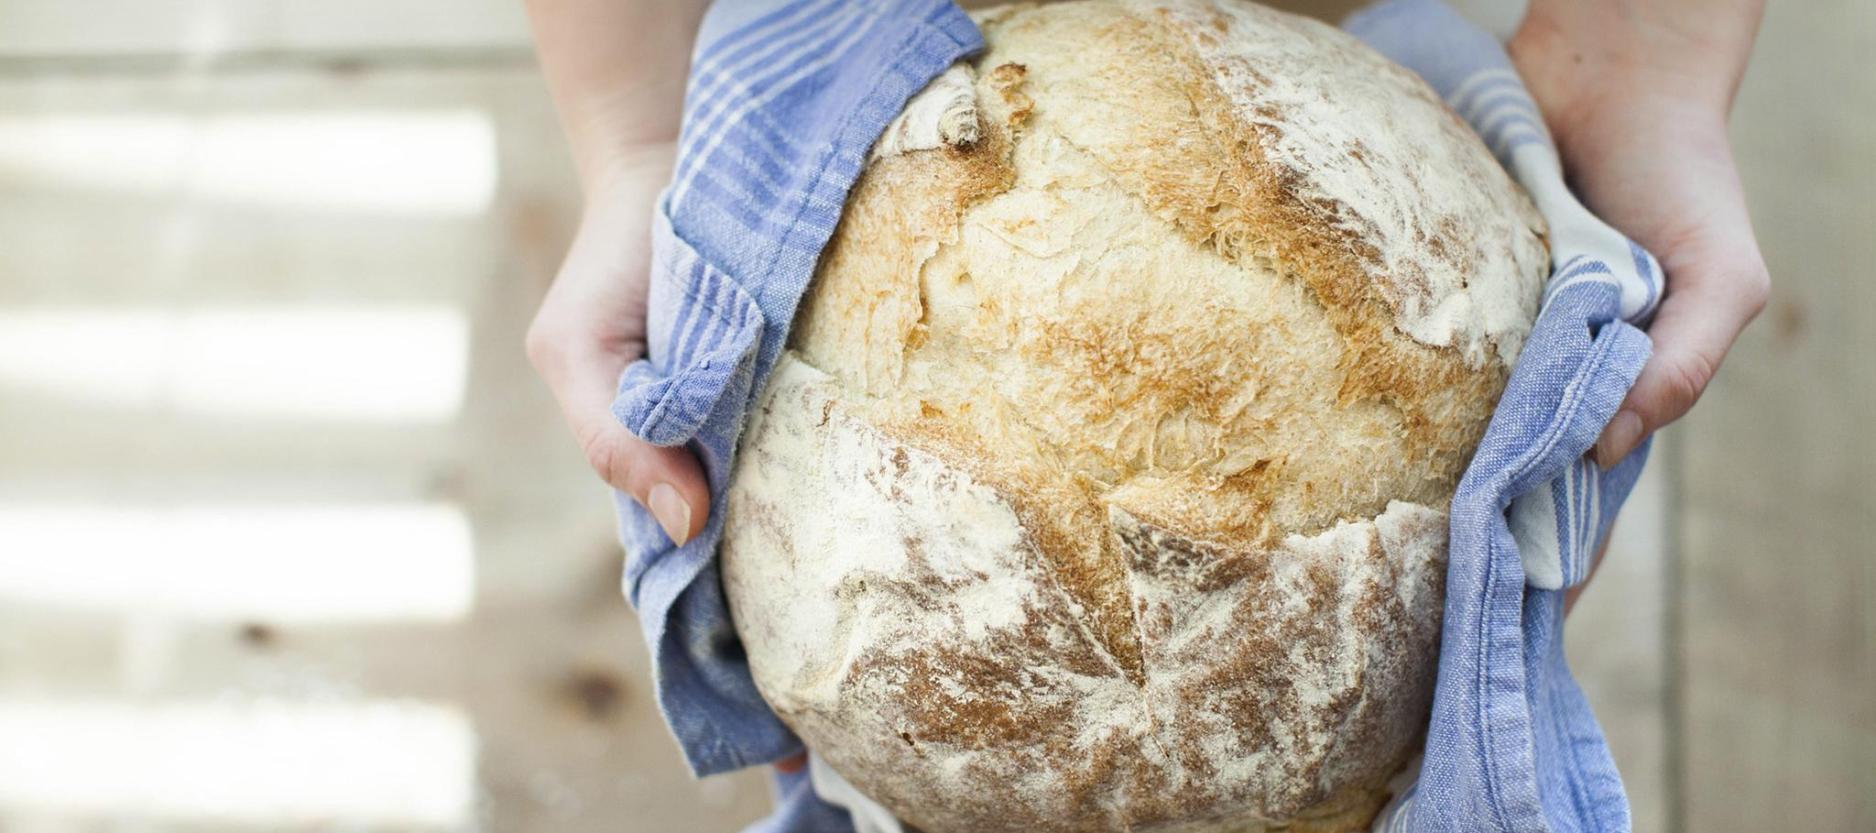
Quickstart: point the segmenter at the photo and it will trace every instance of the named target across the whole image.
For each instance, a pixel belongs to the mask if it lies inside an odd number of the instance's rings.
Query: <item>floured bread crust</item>
[[[908,102],[905,109],[888,126],[874,145],[872,158],[877,159],[915,151],[970,146],[980,138],[981,123],[974,88],[974,74],[968,64],[958,63],[949,68]]]
[[[898,124],[887,136],[936,136],[877,154],[855,189],[733,472],[723,556],[725,585],[760,688],[785,720],[857,787],[926,831],[1358,830],[1384,799],[1386,778],[1411,754],[1428,707],[1437,642],[1447,505],[1534,315],[1547,258],[1536,213],[1480,143],[1419,81],[1328,26],[1228,0],[1096,0],[985,12],[986,53],[976,62],[971,109],[950,88],[923,95],[936,121]],[[979,119],[975,137],[927,129],[965,109]]]
[[[1083,605],[1055,581],[1017,490],[956,461],[956,449],[920,447],[876,426],[825,374],[787,356],[749,428],[728,505],[733,528],[721,551],[734,615],[765,697],[803,738],[857,787],[927,833],[1159,831],[1359,830],[1387,798],[1382,786],[1408,753],[1431,702],[1425,676],[1438,641],[1446,515],[1422,505],[1394,502],[1379,516],[1253,550],[1195,541],[1112,509],[1111,532],[1138,614],[1139,670],[1124,669],[1089,628]]]

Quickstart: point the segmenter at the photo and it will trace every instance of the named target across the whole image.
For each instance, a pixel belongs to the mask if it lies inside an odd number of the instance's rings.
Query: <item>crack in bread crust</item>
[[[1184,825],[1193,830],[1356,829],[1385,800],[1384,782],[1411,751],[1431,693],[1422,680],[1438,638],[1445,517],[1433,508],[1395,502],[1379,517],[1255,551],[1196,541],[1113,510],[1112,531],[1138,615],[1144,672],[1138,679],[1119,670],[1084,625],[1086,612],[1055,583],[1007,488],[973,475],[971,463],[879,428],[825,375],[790,356],[782,361],[737,464],[723,551],[724,582],[758,682],[779,715],[860,789],[926,831],[1093,831]]]

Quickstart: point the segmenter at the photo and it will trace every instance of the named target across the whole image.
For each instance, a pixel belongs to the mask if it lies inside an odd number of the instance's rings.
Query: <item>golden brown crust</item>
[[[782,715],[858,787],[928,830],[1258,829],[1286,823],[1336,831],[1364,825],[1424,720],[1436,644],[1444,507],[1501,390],[1545,266],[1534,213],[1485,151],[1420,83],[1336,32],[1229,0],[1092,0],[999,10],[980,19],[990,48],[976,63],[980,129],[974,144],[878,157],[857,184],[793,332],[791,354],[830,378],[774,385],[742,449],[726,532],[725,578],[760,686]],[[791,609],[826,584],[842,623],[832,629]],[[860,532],[840,533],[814,514],[838,507]],[[979,520],[968,534],[933,507]],[[1386,199],[1363,197],[1364,183],[1387,183]],[[971,615],[1009,617],[986,627]]]

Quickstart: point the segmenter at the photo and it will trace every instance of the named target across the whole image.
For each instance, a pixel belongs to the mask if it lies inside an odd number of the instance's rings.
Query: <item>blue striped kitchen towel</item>
[[[727,614],[713,556],[721,535],[723,489],[741,422],[780,352],[790,321],[869,148],[914,91],[982,43],[968,17],[944,0],[721,0],[707,16],[695,57],[677,168],[656,214],[648,357],[625,372],[614,412],[629,429],[655,443],[690,446],[704,462],[715,495],[709,527],[686,545],[674,548],[650,516],[622,495],[617,501],[629,559],[624,583],[651,645],[659,703],[694,772],[706,774],[772,761],[801,749],[757,695]],[[1437,692],[1424,761],[1376,824],[1388,830],[1618,831],[1627,829],[1627,805],[1599,729],[1564,663],[1561,644],[1562,590],[1584,579],[1591,554],[1639,474],[1647,447],[1606,473],[1582,457],[1639,372],[1650,346],[1639,330],[1660,296],[1660,274],[1650,257],[1588,214],[1568,192],[1543,122],[1497,43],[1436,0],[1394,0],[1352,17],[1349,30],[1422,76],[1469,121],[1534,198],[1551,225],[1553,273],[1541,313],[1488,432],[1453,502],[1445,627]],[[753,829],[774,833],[852,830],[854,821],[815,794],[830,783],[806,772],[778,779],[778,812]],[[848,788],[836,798],[867,820],[881,812]]]

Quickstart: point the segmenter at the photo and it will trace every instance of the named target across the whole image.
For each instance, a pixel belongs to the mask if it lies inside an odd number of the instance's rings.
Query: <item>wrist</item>
[[[1604,46],[1587,53],[1577,46],[1582,38],[1556,28],[1557,23],[1532,15],[1506,46],[1559,147],[1568,170],[1582,171],[1599,159],[1615,157],[1639,147],[1669,148],[1675,153],[1729,146],[1727,124],[1731,89],[1647,60],[1621,55],[1618,47]]]
[[[579,166],[586,207],[590,213],[598,206],[609,204],[622,196],[637,200],[648,194],[654,194],[669,181],[675,160],[676,141],[630,142],[616,143],[596,151],[580,162]]]
[[[707,0],[527,0],[543,74],[553,98],[584,189],[592,192],[610,181],[645,167],[641,159],[656,156],[655,147],[675,141],[678,136],[690,54]]]
[[[1533,0],[1527,14],[1506,46],[1549,118],[1571,118],[1612,98],[1671,102],[1678,116],[1693,114],[1723,123],[1749,54],[1762,10],[1762,0],[1648,0],[1642,3],[1613,0]]]

